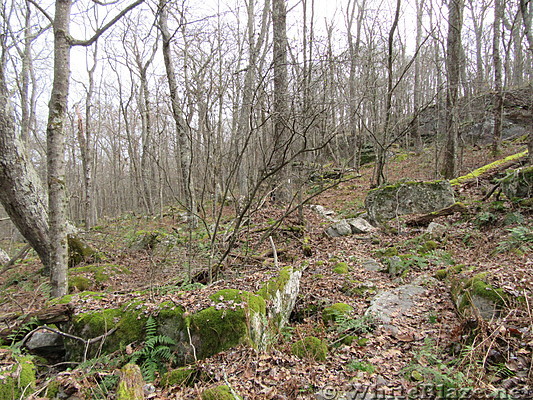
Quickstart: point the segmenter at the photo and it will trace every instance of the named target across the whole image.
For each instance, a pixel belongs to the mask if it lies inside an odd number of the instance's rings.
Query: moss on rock
[[[213,306],[200,311],[190,316],[188,320],[190,327],[192,339],[195,344],[198,358],[206,358],[233,347],[246,340],[248,331],[247,320],[244,308],[238,307],[231,309],[226,307],[218,308]]]
[[[292,345],[292,353],[296,356],[300,358],[304,358],[311,359],[318,361],[325,361],[327,356],[328,350],[326,343],[318,338],[313,336],[310,336],[298,341]]]
[[[281,269],[278,276],[272,278],[263,285],[257,294],[261,296],[266,300],[271,300],[275,296],[278,291],[282,290],[285,285],[289,282],[293,269],[291,266],[286,266]]]
[[[4,371],[0,376],[0,400],[9,400],[23,398],[27,398],[35,391],[36,373],[36,369],[31,356],[14,356],[16,362],[14,364],[8,371]]]
[[[201,399],[204,400],[242,400],[240,396],[235,396],[232,392],[229,386],[225,385],[221,385],[211,388],[207,389],[201,393]]]
[[[188,367],[182,367],[169,371],[162,376],[161,383],[162,387],[179,386],[186,386],[191,387],[199,380],[200,373],[197,369]]]
[[[457,278],[452,281],[452,295],[458,310],[462,315],[467,316],[471,315],[473,311],[472,307],[476,308],[483,318],[489,320],[498,315],[500,310],[505,306],[508,300],[508,296],[503,289],[493,287],[485,281],[487,274],[483,273],[466,280]]]
[[[90,279],[83,276],[74,276],[69,278],[68,282],[69,292],[72,292],[76,291],[80,292],[85,291],[91,288],[93,284],[93,283]]]
[[[147,318],[141,312],[141,310],[126,306],[119,309],[106,309],[88,312],[75,315],[72,321],[70,332],[75,335],[89,339],[103,335],[114,329],[117,329],[105,338],[101,349],[104,354],[112,352],[124,347],[128,344],[143,338],[144,334],[144,326]],[[85,349],[77,342],[73,342],[69,339],[66,340],[67,352],[70,359],[80,359]],[[99,342],[92,345],[89,349],[88,354],[90,357],[96,354],[100,349],[101,343]]]
[[[82,262],[90,261],[97,262],[100,258],[97,251],[92,248],[85,243],[79,238],[69,234],[68,239],[69,266],[70,268],[74,267]]]
[[[346,274],[349,272],[349,268],[347,263],[345,262],[339,262],[335,264],[333,268],[333,272],[340,274]]]
[[[256,295],[250,292],[234,289],[223,289],[210,296],[210,299],[216,302],[222,302],[226,303],[230,305],[243,305],[251,311],[255,313],[259,313],[266,314],[266,304],[265,300],[262,296]]]
[[[333,322],[334,323],[338,317],[344,316],[348,315],[354,311],[353,307],[347,304],[343,303],[337,303],[332,305],[325,308],[322,313],[322,318],[325,324]]]

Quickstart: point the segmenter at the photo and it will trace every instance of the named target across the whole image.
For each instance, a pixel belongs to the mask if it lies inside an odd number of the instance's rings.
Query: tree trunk
[[[378,144],[377,157],[374,175],[374,182],[376,186],[379,186],[385,182],[385,167],[388,139],[390,135],[389,131],[390,127],[392,112],[392,97],[394,89],[393,82],[393,61],[394,39],[395,32],[399,21],[399,17],[401,2],[401,0],[397,0],[394,20],[389,32],[388,41],[387,74],[387,91],[385,109],[385,119],[383,131],[383,135]]]
[[[166,72],[170,95],[172,114],[174,119],[177,138],[179,144],[182,185],[182,191],[185,197],[185,204],[187,211],[189,225],[194,228],[197,224],[196,209],[196,204],[192,174],[192,165],[191,167],[192,151],[186,129],[186,124],[183,118],[179,103],[178,86],[173,62],[171,56],[171,41],[172,37],[168,29],[168,21],[167,0],[160,0],[159,7],[159,26],[162,38],[162,48]]]
[[[274,124],[272,157],[273,165],[269,166],[273,169],[279,168],[289,157],[290,143],[288,143],[286,126],[288,117],[288,103],[287,96],[288,92],[287,65],[287,45],[286,22],[286,7],[285,0],[273,0],[272,5],[273,41],[274,94],[273,113]],[[290,194],[288,179],[288,166],[282,168],[277,175],[277,181],[278,185],[277,189],[273,192],[273,196],[276,201],[285,201],[289,200]]]
[[[417,154],[421,154],[423,147],[420,131],[418,113],[419,113],[421,93],[421,59],[417,56],[415,59],[415,63],[413,97],[413,111],[415,116],[413,122],[413,138],[415,150]],[[416,40],[416,49],[419,49],[422,37],[422,23],[424,4],[424,0],[417,0],[416,3],[417,17]]]
[[[494,123],[492,149],[493,156],[497,156],[502,130],[503,99],[502,84],[502,63],[500,55],[500,42],[502,23],[503,9],[502,0],[495,0],[494,12],[493,35],[493,60],[495,84],[494,105],[493,115],[494,119]]]
[[[50,102],[47,129],[47,166],[49,209],[48,213],[49,221],[49,235],[51,250],[50,264],[52,293],[52,297],[59,297],[67,294],[68,288],[67,276],[68,260],[67,219],[67,209],[65,171],[65,131],[70,69],[70,52],[69,31],[71,4],[71,0],[57,0],[53,27],[54,33],[54,76]]]
[[[446,117],[446,134],[447,138],[445,150],[444,167],[443,173],[445,178],[450,179],[454,177],[456,172],[457,144],[457,128],[455,118],[455,106],[457,101],[460,76],[461,48],[461,37],[463,6],[464,6],[463,0],[451,0],[449,4],[449,25],[447,43],[446,66],[447,78]]]

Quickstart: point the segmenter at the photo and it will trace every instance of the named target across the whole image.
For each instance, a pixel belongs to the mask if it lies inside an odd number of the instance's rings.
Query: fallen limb
[[[426,226],[435,219],[439,217],[450,215],[458,212],[464,214],[468,212],[467,206],[459,202],[450,206],[435,212],[432,212],[428,214],[414,216],[405,222],[409,226]]]

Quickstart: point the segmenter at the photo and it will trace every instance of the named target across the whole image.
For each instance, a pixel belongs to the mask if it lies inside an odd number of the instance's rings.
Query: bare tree
[[[500,138],[501,140],[502,126],[503,102],[502,73],[502,63],[500,53],[500,46],[502,26],[503,10],[502,0],[495,0],[494,11],[493,36],[493,55],[494,77],[495,88],[494,103],[494,109],[493,113],[494,117],[494,123],[492,149],[492,154],[495,155],[498,153]]]
[[[285,0],[272,0],[273,49],[274,89],[273,112],[274,125],[273,136],[273,156],[271,168],[284,164],[284,162],[289,156],[290,147],[286,146],[288,138],[286,127],[288,123],[288,106],[287,51],[287,43],[286,20],[287,14]],[[285,168],[280,171],[278,187],[273,194],[274,198],[278,201],[287,201],[290,196],[290,190],[288,182],[288,170]]]
[[[443,173],[446,178],[450,179],[455,176],[456,169],[457,149],[457,136],[456,113],[455,107],[458,96],[460,73],[461,51],[461,35],[464,3],[463,0],[450,0],[449,4],[447,48],[446,57],[447,91],[446,102],[446,142],[444,160],[444,168]]]

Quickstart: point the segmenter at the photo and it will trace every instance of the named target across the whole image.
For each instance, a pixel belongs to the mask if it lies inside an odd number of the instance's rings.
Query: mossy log
[[[0,316],[0,322],[4,323],[10,327],[0,330],[0,341],[5,341],[11,335],[21,329],[21,327],[27,324],[31,321],[35,321],[39,324],[43,325],[46,324],[56,324],[56,323],[69,321],[73,312],[73,308],[71,304],[58,304],[53,306],[32,312],[24,316],[19,313],[11,313],[6,315]]]
[[[457,202],[450,206],[440,210],[426,214],[421,215],[417,215],[409,218],[406,222],[407,226],[426,226],[430,223],[435,219],[439,217],[451,215],[458,212],[459,213],[464,214],[468,212],[467,208],[463,203]]]

